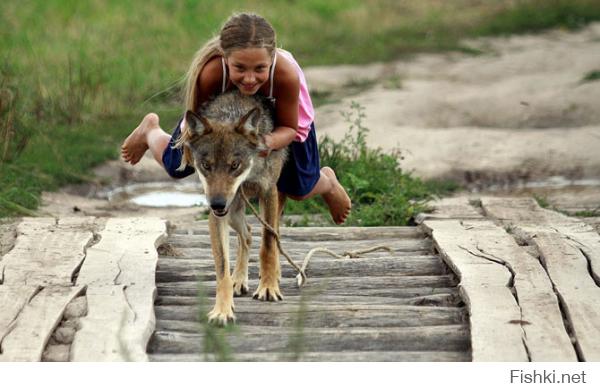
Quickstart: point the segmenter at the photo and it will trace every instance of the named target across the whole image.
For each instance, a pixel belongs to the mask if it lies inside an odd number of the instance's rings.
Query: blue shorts
[[[286,194],[300,197],[306,195],[312,191],[320,177],[320,160],[314,123],[312,123],[307,137],[304,142],[292,142],[288,147],[288,158],[283,168],[279,179],[277,185],[279,191]]]
[[[162,160],[164,168],[171,177],[176,178],[184,178],[194,173],[195,169],[188,165],[183,170],[179,171],[177,169],[181,164],[183,156],[183,148],[173,148],[176,141],[179,138],[181,131],[180,127],[182,120],[180,120],[172,134],[170,141],[163,153]]]
[[[277,185],[279,191],[286,194],[300,197],[310,193],[320,178],[320,161],[316,136],[315,128],[313,123],[308,134],[307,139],[303,142],[292,142],[288,147],[288,158],[283,168],[279,179]],[[177,126],[173,132],[169,144],[163,153],[162,160],[165,169],[170,176],[174,178],[184,178],[194,173],[195,169],[189,165],[180,171],[175,170],[181,165],[183,153],[182,149],[176,149],[172,148],[181,132],[180,126],[181,122],[180,120]]]

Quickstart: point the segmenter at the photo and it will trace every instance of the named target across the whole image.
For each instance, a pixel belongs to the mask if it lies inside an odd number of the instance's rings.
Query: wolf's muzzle
[[[225,197],[220,196],[216,196],[216,197],[210,199],[210,206],[216,216],[223,216],[227,214],[226,206],[227,202]]]

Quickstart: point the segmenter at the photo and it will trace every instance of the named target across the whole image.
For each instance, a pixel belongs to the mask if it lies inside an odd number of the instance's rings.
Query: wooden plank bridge
[[[482,198],[472,202],[463,198],[438,201],[434,213],[420,215],[418,227],[336,228],[281,228],[283,246],[297,262],[313,247],[326,247],[337,253],[386,244],[394,253],[381,250],[355,258],[338,259],[317,252],[307,271],[309,278],[302,290],[296,286],[295,271],[282,259],[282,290],[285,300],[280,303],[258,302],[249,296],[235,299],[237,323],[233,330],[217,331],[233,360],[245,361],[600,361],[600,235],[590,224],[541,208],[531,199]],[[0,361],[189,361],[221,359],[209,349],[215,330],[203,323],[203,316],[214,299],[215,277],[207,225],[201,221],[192,227],[168,229],[165,221],[154,218],[86,218],[26,218],[14,227],[15,243],[0,247]],[[258,274],[257,251],[260,229],[256,222],[252,225],[255,236],[250,265],[250,288],[256,287]],[[235,255],[236,244],[232,241],[230,254]]]

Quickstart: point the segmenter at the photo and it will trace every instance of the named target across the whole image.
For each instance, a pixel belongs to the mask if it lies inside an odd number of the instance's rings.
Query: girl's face
[[[231,81],[240,91],[243,95],[252,95],[256,93],[264,83],[268,81],[269,77],[269,72],[272,60],[266,48],[245,48],[232,51],[225,59],[228,66],[229,74]]]

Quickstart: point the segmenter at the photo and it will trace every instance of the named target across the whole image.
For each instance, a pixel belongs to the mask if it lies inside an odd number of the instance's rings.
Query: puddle
[[[130,202],[140,206],[161,208],[172,207],[195,207],[208,206],[207,201],[205,196],[202,192],[201,186],[196,183],[185,183],[175,184],[172,182],[151,182],[149,183],[142,183],[125,186],[106,191],[98,196],[105,198],[112,202]]]

